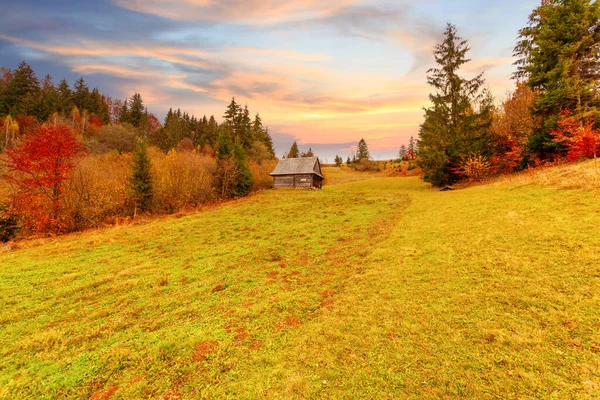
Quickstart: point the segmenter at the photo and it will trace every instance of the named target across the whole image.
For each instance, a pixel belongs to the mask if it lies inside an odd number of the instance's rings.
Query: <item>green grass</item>
[[[7,398],[137,398],[517,398],[596,398],[600,390],[600,215],[597,192],[500,183],[451,192],[434,192],[416,178],[382,178],[329,186],[321,191],[267,191],[247,199],[190,216],[75,235],[0,254],[0,398]]]

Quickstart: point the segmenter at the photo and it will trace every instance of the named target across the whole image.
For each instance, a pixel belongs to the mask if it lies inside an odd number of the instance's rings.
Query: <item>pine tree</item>
[[[151,163],[146,143],[140,140],[137,144],[134,151],[131,167],[133,173],[129,181],[136,208],[135,214],[138,208],[141,210],[148,210],[151,205],[153,197],[153,186],[151,172]]]
[[[229,124],[232,129],[232,132],[235,137],[236,133],[237,123],[238,118],[241,108],[236,102],[233,96],[232,99],[225,112],[223,118],[226,123]]]
[[[312,148],[308,148],[310,149],[305,153],[304,152],[303,157],[314,157],[314,152],[313,154]]]
[[[343,159],[338,155],[336,155],[334,159],[335,165],[337,167],[341,167],[343,163]]]
[[[82,112],[85,110],[91,110],[91,104],[90,93],[89,89],[86,84],[83,77],[81,77],[75,82],[74,86],[73,101],[75,106]]]
[[[359,162],[363,160],[369,160],[370,156],[369,152],[368,147],[364,139],[361,138],[361,139],[358,144],[357,148],[356,157],[357,161]]]
[[[254,140],[252,125],[252,123],[247,105],[245,105],[243,109],[240,111],[239,118],[238,137],[240,142],[244,149],[249,149],[251,146]]]
[[[129,110],[128,114],[128,118],[127,122],[133,125],[134,127],[139,128],[142,126],[143,119],[145,114],[145,109],[141,95],[139,93],[135,93],[129,101],[128,110]]]
[[[236,182],[233,192],[234,195],[240,197],[248,195],[251,186],[253,182],[253,178],[247,162],[245,153],[243,147],[239,144],[234,145],[234,156],[235,166],[237,171]]]
[[[14,72],[11,80],[7,88],[5,98],[5,106],[13,117],[20,115],[31,115],[35,107],[40,100],[40,88],[39,81],[31,67],[23,61]]]
[[[437,187],[456,182],[460,177],[460,163],[469,156],[480,155],[486,150],[488,129],[491,123],[492,100],[488,93],[480,90],[485,81],[481,74],[472,79],[468,80],[458,75],[459,68],[469,61],[465,55],[469,51],[468,42],[457,36],[456,27],[449,23],[444,34],[445,38],[443,42],[435,47],[434,56],[438,67],[429,70],[427,81],[437,91],[429,96],[433,106],[425,109],[425,120],[420,128],[420,139],[418,143],[420,151],[419,163],[424,173],[424,179]]]
[[[57,89],[58,91],[58,99],[57,110],[61,115],[66,115],[70,112],[74,105],[73,98],[73,94],[67,81],[64,79],[60,81]]]
[[[39,120],[45,121],[54,113],[58,111],[58,99],[59,95],[53,83],[50,75],[46,75],[42,83],[41,88],[41,100],[38,104],[34,113]]]
[[[288,153],[287,158],[298,158],[300,155],[298,147],[296,141],[294,141],[294,142],[290,149]]]
[[[232,147],[231,128],[227,125],[222,125],[219,129],[218,143],[216,151],[216,155],[219,160],[223,160],[228,158],[232,156]]]
[[[406,145],[402,144],[399,151],[399,158],[400,160],[404,160],[407,156],[408,155],[408,151]]]

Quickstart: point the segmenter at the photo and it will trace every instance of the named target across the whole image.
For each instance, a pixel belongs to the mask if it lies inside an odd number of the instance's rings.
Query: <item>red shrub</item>
[[[600,129],[594,129],[594,124],[590,121],[577,121],[570,115],[568,111],[563,111],[557,127],[552,133],[555,141],[566,145],[568,151],[567,158],[571,161],[575,161],[584,158],[595,158],[600,151]]]

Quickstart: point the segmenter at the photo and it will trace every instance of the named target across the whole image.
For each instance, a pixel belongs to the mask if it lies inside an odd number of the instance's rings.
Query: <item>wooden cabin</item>
[[[322,174],[319,159],[316,157],[305,157],[303,158],[288,158],[280,160],[274,170],[270,175],[274,177],[274,188],[303,188],[310,189],[314,188],[321,189],[324,178]]]

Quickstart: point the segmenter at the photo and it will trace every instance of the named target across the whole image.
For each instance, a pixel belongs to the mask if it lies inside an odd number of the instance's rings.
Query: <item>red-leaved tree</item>
[[[75,158],[83,152],[83,148],[69,127],[62,125],[55,126],[43,126],[29,135],[25,136],[23,141],[6,151],[4,177],[13,187],[12,210],[26,227],[37,233],[58,233],[68,230],[70,223],[63,218],[62,211],[62,202],[63,184],[69,179],[74,167]]]
[[[596,158],[600,151],[600,129],[594,129],[594,123],[590,121],[578,121],[571,117],[569,111],[566,110],[561,113],[557,128],[552,131],[555,141],[564,144],[567,149],[567,158],[571,161],[575,161],[584,158]]]

